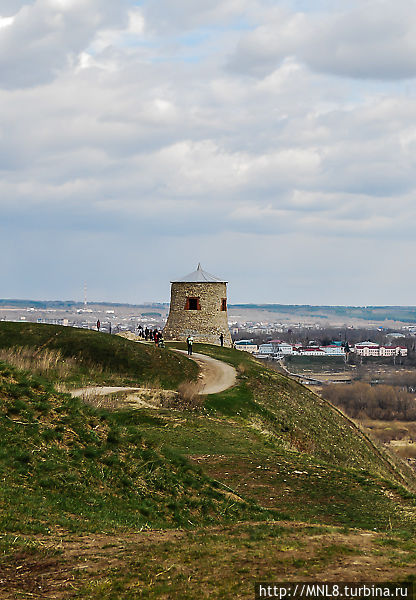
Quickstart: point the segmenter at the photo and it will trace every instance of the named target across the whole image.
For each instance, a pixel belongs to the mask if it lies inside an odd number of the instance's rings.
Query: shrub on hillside
[[[178,396],[176,400],[178,404],[182,409],[199,410],[203,407],[204,403],[203,396],[200,395],[202,384],[199,382],[195,382],[190,381],[181,383],[178,387]]]

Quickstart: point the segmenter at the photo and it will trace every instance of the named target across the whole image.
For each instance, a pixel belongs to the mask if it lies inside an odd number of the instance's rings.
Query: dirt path
[[[201,387],[197,394],[204,395],[219,393],[235,385],[237,373],[233,367],[223,362],[199,353],[194,353],[191,358],[198,364],[200,370],[199,379]],[[70,393],[73,397],[83,397],[85,398],[97,396],[105,396],[120,392],[144,392],[149,391],[143,388],[135,387],[95,386],[72,390]],[[186,355],[187,351],[176,350],[175,351]]]
[[[70,391],[71,396],[74,397],[100,396],[104,396],[110,394],[119,392],[123,392],[144,391],[146,388],[132,387],[126,387],[104,386],[98,387],[91,387],[81,388]]]
[[[235,385],[237,373],[233,367],[221,361],[199,353],[194,353],[190,358],[196,362],[200,368],[200,380],[202,384],[202,387],[198,394],[205,395],[219,393]],[[187,355],[187,352],[183,350],[175,350],[178,352]]]

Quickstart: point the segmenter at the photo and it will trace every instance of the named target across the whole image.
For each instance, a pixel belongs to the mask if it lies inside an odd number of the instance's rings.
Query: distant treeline
[[[21,309],[32,307],[41,309],[54,308],[74,308],[82,305],[82,303],[80,302],[56,300],[52,301],[43,301],[12,299],[0,299],[0,307],[23,308]]]
[[[237,309],[253,309],[281,313],[296,317],[305,316],[312,316],[326,320],[332,316],[348,318],[354,318],[380,322],[387,320],[412,323],[416,323],[416,306],[367,306],[363,307],[351,306],[286,305],[278,304],[232,304],[228,308]],[[42,301],[26,299],[0,299],[0,307],[24,308],[31,307],[40,309],[57,308],[64,309],[79,308],[83,306],[83,302],[71,300],[60,300]],[[106,306],[136,308],[160,308],[169,306],[169,303],[155,303],[137,304],[106,302],[100,302],[90,301],[88,306]]]
[[[333,404],[337,406],[350,416],[357,419],[366,419],[394,421],[394,420],[405,421],[412,421],[416,420],[416,401],[414,395],[406,391],[401,388],[387,385],[380,385],[374,386],[364,383],[358,382],[350,385],[337,384],[325,386],[322,391],[322,395]]]
[[[229,308],[267,310],[273,312],[278,312],[291,315],[304,316],[312,316],[323,318],[327,318],[331,316],[341,316],[345,317],[379,321],[390,320],[405,322],[416,322],[416,307],[412,306],[367,306],[363,307],[351,306],[329,306],[297,305],[265,304],[233,304]]]
[[[63,309],[70,308],[83,308],[84,303],[71,300],[63,300],[41,301],[22,299],[24,300],[16,299],[0,299],[0,307],[22,308],[22,309],[31,307],[41,309],[59,308]],[[93,301],[88,302],[88,306],[110,306],[117,307],[140,308],[158,308],[168,306],[168,303],[160,303],[132,304],[108,302],[98,302]]]

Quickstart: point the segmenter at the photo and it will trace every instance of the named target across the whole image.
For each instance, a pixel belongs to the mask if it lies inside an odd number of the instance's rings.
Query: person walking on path
[[[220,335],[220,342],[222,348],[224,344],[224,337],[222,333]]]
[[[100,331],[101,324],[99,319],[98,321],[97,319],[96,327],[97,325],[97,331]]]
[[[154,332],[154,341],[156,346],[158,346],[159,340],[159,334],[157,329],[155,329]]]
[[[187,345],[188,356],[192,356],[192,350],[193,340],[192,336],[188,336],[187,341],[186,339]]]

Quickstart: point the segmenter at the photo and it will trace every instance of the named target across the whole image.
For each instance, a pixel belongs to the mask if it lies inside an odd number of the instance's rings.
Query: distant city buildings
[[[257,346],[252,340],[241,340],[235,343],[236,349],[248,352],[254,354],[259,358],[268,358],[276,360],[282,359],[289,355],[294,356],[338,357],[345,357],[345,348],[341,342],[336,342],[326,345],[310,345],[305,347],[300,344],[291,344],[278,340],[274,340]],[[382,345],[369,341],[365,341],[350,347],[349,351],[355,353],[359,356],[370,357],[378,357],[407,356],[408,351],[406,347],[402,345]]]
[[[261,345],[260,344],[258,353],[260,357],[268,356],[279,359],[288,355],[307,356],[344,356],[344,349],[339,342],[324,346],[312,345],[304,347],[300,344],[295,344],[293,345],[279,340],[275,340]]]
[[[390,359],[394,360],[398,357],[404,357],[414,353],[406,348],[415,346],[416,324],[397,325],[389,331],[377,323],[370,323],[365,327],[355,328],[347,324],[337,327],[320,323],[293,322],[288,320],[283,323],[272,318],[260,320],[259,312],[255,310],[251,321],[248,310],[241,314],[230,314],[228,322],[237,349],[248,352],[262,359],[280,360],[290,356],[297,357],[315,357],[324,359],[328,357],[345,357],[345,351],[341,341],[349,338],[350,361],[354,362],[354,357]],[[27,304],[11,300],[8,306],[5,301],[0,301],[0,321],[33,322],[95,329],[98,318],[101,324],[100,331],[104,333],[132,332],[137,333],[139,329],[144,327],[163,329],[169,308],[167,304],[149,303],[136,306],[98,303],[92,304],[52,302]],[[363,338],[367,341],[357,341]]]

